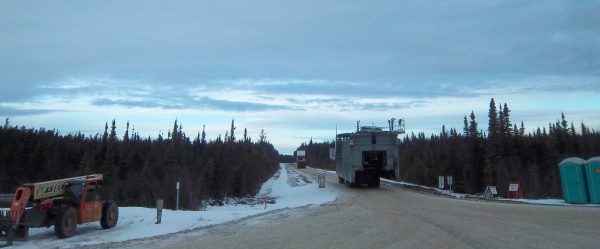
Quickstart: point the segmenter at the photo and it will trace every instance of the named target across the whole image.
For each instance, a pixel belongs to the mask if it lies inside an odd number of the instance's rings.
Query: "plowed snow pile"
[[[178,232],[216,224],[220,224],[279,209],[307,206],[314,206],[335,201],[337,197],[336,191],[332,188],[318,188],[316,182],[308,181],[304,176],[280,163],[280,169],[273,177],[263,184],[259,193],[255,198],[262,199],[276,200],[274,204],[267,204],[266,209],[264,204],[250,205],[226,205],[218,207],[209,207],[204,211],[185,211],[163,210],[161,225],[156,223],[156,209],[136,207],[119,207],[119,223],[114,229],[102,230],[98,222],[78,226],[74,236],[67,239],[59,239],[55,236],[53,228],[30,228],[30,238],[28,242],[14,242],[13,248],[65,248],[142,238]]]

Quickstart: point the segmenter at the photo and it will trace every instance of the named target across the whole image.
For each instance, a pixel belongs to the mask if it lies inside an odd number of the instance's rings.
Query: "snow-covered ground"
[[[445,195],[451,196],[457,198],[464,198],[469,197],[480,198],[484,198],[481,196],[471,195],[462,193],[458,193],[447,190],[441,190],[438,188],[430,187],[407,182],[401,181],[391,180],[383,178],[380,178],[381,181],[390,185],[399,186],[405,188],[409,188],[413,189],[417,188],[423,190],[430,190]],[[571,204],[567,203],[562,199],[514,199],[498,198],[494,200],[509,201],[518,202],[531,204],[544,205],[570,205],[579,206],[596,207],[600,207],[600,204]],[[336,171],[331,171],[314,168],[316,170],[320,172],[328,173],[332,174],[336,174]]]
[[[457,198],[464,198],[468,197],[475,198],[483,198],[483,196],[472,195],[461,193],[452,192],[448,190],[443,190],[436,188],[405,182],[392,180],[381,178],[381,181],[393,185],[395,185],[407,188],[416,188],[434,191],[439,193],[445,195],[451,196]],[[497,198],[493,200],[506,201],[510,201],[530,204],[545,205],[570,205],[577,206],[596,207],[600,207],[600,204],[571,204],[567,203],[562,199],[513,199],[501,198]]]
[[[99,222],[79,225],[74,236],[67,239],[59,239],[55,236],[53,228],[30,228],[30,240],[26,242],[14,242],[13,248],[65,248],[142,238],[178,232],[216,224],[220,224],[279,209],[309,206],[315,206],[335,201],[337,197],[337,193],[334,188],[318,188],[317,183],[309,181],[302,175],[284,164],[280,164],[280,169],[273,177],[263,184],[256,198],[274,200],[275,204],[241,205],[228,205],[217,207],[209,207],[204,211],[185,211],[163,210],[161,224],[155,224],[157,214],[156,209],[136,207],[119,207],[119,222],[115,228],[106,230],[101,229]]]
[[[562,199],[509,199],[501,198],[498,200],[501,200],[519,202],[531,204],[546,205],[556,205],[573,206],[577,206],[596,207],[600,207],[600,204],[571,204],[567,203]]]

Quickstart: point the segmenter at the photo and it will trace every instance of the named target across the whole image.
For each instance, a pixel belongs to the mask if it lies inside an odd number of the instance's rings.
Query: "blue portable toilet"
[[[577,204],[584,204],[588,202],[588,198],[587,187],[585,181],[584,164],[585,166],[586,161],[580,158],[572,157],[574,158],[568,158],[563,160],[559,165],[560,174],[561,178],[561,184],[563,192],[563,196],[566,203]]]
[[[585,169],[586,179],[588,190],[590,202],[596,204],[600,204],[600,157],[593,157],[586,161]]]

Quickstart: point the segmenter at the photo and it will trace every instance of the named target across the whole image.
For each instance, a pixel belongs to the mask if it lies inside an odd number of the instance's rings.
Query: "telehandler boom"
[[[30,227],[49,227],[53,225],[56,236],[60,238],[68,238],[74,234],[77,224],[99,221],[103,229],[113,228],[118,222],[118,207],[116,203],[102,198],[101,189],[103,178],[102,174],[88,175],[43,182],[25,184],[17,188],[8,212],[4,211],[0,212],[0,240],[7,240],[6,246],[11,245],[13,240],[29,240],[28,231]]]

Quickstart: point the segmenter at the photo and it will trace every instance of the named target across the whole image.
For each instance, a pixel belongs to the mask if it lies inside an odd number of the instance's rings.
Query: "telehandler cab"
[[[6,246],[12,245],[12,240],[20,240],[27,241],[29,237],[28,231],[30,227],[49,227],[53,225],[56,236],[60,238],[68,238],[74,234],[77,224],[99,221],[103,229],[113,228],[118,222],[118,207],[116,203],[102,198],[101,189],[103,178],[103,174],[95,174],[44,182],[29,183],[17,188],[9,211],[0,211],[0,240],[7,240]]]

